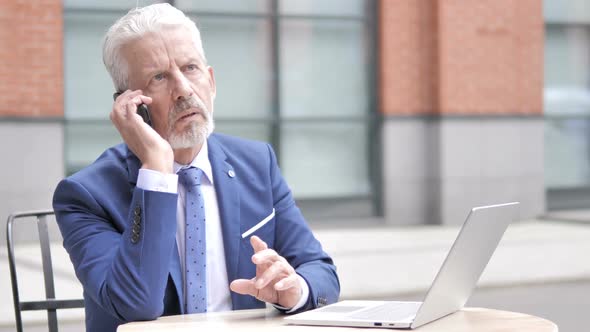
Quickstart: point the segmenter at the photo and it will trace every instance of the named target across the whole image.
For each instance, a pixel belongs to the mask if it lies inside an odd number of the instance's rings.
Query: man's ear
[[[209,83],[211,87],[211,96],[212,100],[214,100],[216,95],[216,86],[215,82],[214,71],[212,67],[210,66],[209,65],[207,69],[209,73]]]

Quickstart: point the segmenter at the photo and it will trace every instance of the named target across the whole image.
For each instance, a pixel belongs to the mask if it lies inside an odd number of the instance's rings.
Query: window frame
[[[266,119],[253,118],[243,119],[236,117],[216,117],[216,124],[230,124],[238,121],[242,123],[250,121],[267,124],[270,129],[269,142],[275,150],[279,164],[282,165],[283,153],[281,146],[282,134],[281,126],[291,123],[305,123],[313,121],[315,123],[328,123],[332,122],[361,123],[367,127],[366,147],[367,177],[369,184],[369,195],[346,195],[339,197],[305,199],[296,197],[298,204],[308,217],[312,219],[328,217],[326,211],[331,212],[330,216],[343,217],[366,217],[383,216],[382,196],[381,135],[382,117],[378,109],[378,59],[378,1],[364,0],[364,13],[360,16],[301,14],[284,14],[280,12],[279,0],[269,0],[269,9],[266,13],[206,11],[182,9],[189,16],[213,18],[219,17],[236,18],[262,18],[270,21],[270,63],[274,84],[271,84],[271,116]],[[366,60],[365,69],[368,84],[367,91],[367,114],[334,118],[330,117],[299,117],[292,119],[284,117],[281,111],[281,85],[280,50],[281,38],[280,27],[281,21],[290,19],[309,20],[351,20],[363,22],[363,41],[366,51],[364,56]],[[68,134],[68,127],[79,125],[103,125],[109,122],[108,119],[69,119],[65,115],[64,120],[64,162],[67,176],[80,169],[83,165],[69,165],[71,159],[67,153],[71,139]],[[121,9],[99,8],[67,8],[64,4],[64,13],[68,14],[101,12],[122,14]],[[175,5],[175,0],[162,1]]]

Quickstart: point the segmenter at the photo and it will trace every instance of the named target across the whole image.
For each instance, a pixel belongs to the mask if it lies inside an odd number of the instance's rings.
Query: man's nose
[[[184,99],[190,97],[192,94],[191,85],[190,87],[190,82],[181,72],[177,72],[175,76],[174,83],[174,87],[173,96],[175,100]]]

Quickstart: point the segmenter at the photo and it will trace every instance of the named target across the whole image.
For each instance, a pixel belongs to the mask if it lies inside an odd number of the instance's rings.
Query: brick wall
[[[394,115],[446,114],[542,114],[543,62],[543,21],[542,0],[380,0],[381,46],[381,109],[383,113]]]
[[[389,114],[426,114],[436,112],[437,108],[438,86],[437,57],[437,21],[436,2],[432,0],[382,0],[379,9],[381,27],[380,32],[380,44],[381,110]]]
[[[5,0],[0,2],[0,116],[33,117],[46,117],[63,116],[63,29],[62,6],[61,0]]]

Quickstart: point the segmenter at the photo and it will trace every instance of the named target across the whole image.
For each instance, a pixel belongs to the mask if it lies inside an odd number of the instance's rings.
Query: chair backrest
[[[22,324],[21,312],[25,311],[46,310],[49,330],[51,332],[58,332],[58,327],[56,310],[60,309],[77,308],[84,308],[84,299],[79,299],[57,300],[55,297],[55,289],[48,228],[48,217],[55,213],[51,210],[44,210],[42,211],[34,211],[11,214],[8,218],[6,231],[7,237],[8,257],[14,304],[17,331],[22,332],[23,329]],[[15,260],[13,227],[15,223],[22,219],[36,218],[37,222],[37,228],[41,250],[43,274],[45,293],[45,300],[33,301],[21,301],[19,297],[19,292]]]

